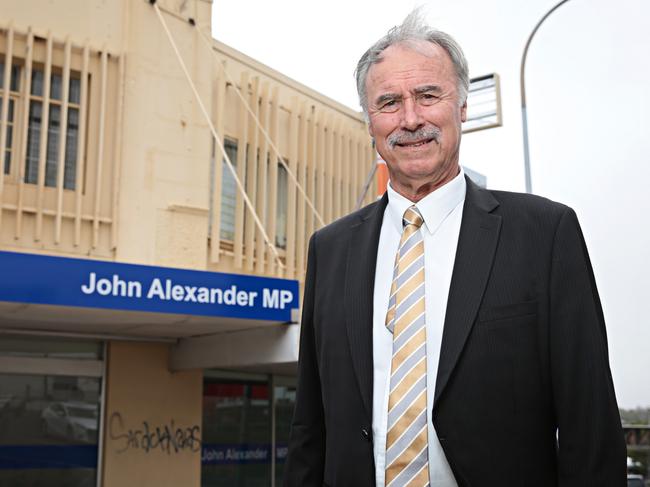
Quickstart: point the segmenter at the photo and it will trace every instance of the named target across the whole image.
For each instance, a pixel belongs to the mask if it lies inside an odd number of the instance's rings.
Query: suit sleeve
[[[310,238],[301,325],[297,391],[294,414],[292,422],[287,460],[285,466],[284,487],[322,487],[325,452],[325,433],[324,416],[314,332],[314,297],[317,266],[316,259],[316,233]]]
[[[604,318],[586,245],[575,213],[568,207],[561,217],[555,234],[549,291],[550,353],[555,413],[558,429],[558,474],[559,486],[622,487],[626,486],[626,449],[609,364]]]

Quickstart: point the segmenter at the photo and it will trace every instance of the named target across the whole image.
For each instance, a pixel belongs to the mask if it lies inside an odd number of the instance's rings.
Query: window
[[[43,115],[45,81],[43,69],[33,68],[32,72],[29,114],[21,114],[28,117],[27,147],[24,182],[30,184],[38,184],[39,163],[41,144],[41,132],[44,128]],[[52,72],[50,82],[50,99],[47,126],[47,140],[44,182],[45,186],[56,187],[57,183],[63,104],[63,77],[61,73]],[[66,137],[65,143],[63,185],[65,189],[74,190],[76,182],[76,169],[79,126],[81,80],[79,73],[71,72],[69,87]],[[9,95],[9,107],[6,132],[6,142],[4,158],[4,173],[10,175],[12,163],[18,164],[14,130],[17,115],[16,108],[19,104],[19,98],[29,95],[21,91],[21,66],[13,64],[11,75],[11,87]],[[0,61],[0,90],[4,89],[4,63]]]
[[[224,158],[222,166],[222,182],[221,205],[220,239],[230,241],[234,241],[235,222],[235,215],[237,188],[235,180]],[[237,142],[226,138],[224,146],[227,154],[235,168],[237,164]]]
[[[235,224],[236,202],[238,190],[235,180],[224,158],[222,168],[221,210],[220,229],[220,240],[235,242]],[[276,229],[275,246],[282,249],[286,249],[287,237],[288,173],[284,166],[278,162],[277,186]],[[237,141],[226,139],[224,145],[227,154],[235,168],[237,167],[238,147]],[[268,222],[268,204],[263,208],[256,208],[257,213],[263,212]],[[246,219],[250,218],[247,209],[244,213],[244,229],[246,226]],[[241,184],[246,185],[246,176]],[[259,180],[257,184],[263,184]],[[267,158],[267,163],[271,160]]]
[[[204,374],[201,487],[222,487],[238,486],[257,487],[280,486],[288,449],[291,422],[295,405],[296,387],[296,377],[267,376],[207,370]]]
[[[101,393],[101,378],[91,377],[65,377],[43,374],[36,375],[8,374],[0,372],[0,388],[2,392],[2,412],[0,422],[0,486],[39,485],[46,487],[54,487],[63,485],[94,486],[97,474],[99,417]]]
[[[233,380],[205,377],[203,396],[202,468],[201,487],[219,487],[242,486],[265,487],[271,484],[272,413],[271,400],[271,390],[268,381]]]
[[[44,124],[43,119],[44,72],[35,68],[32,72],[27,149],[25,165],[25,183],[37,184],[38,180],[41,134]],[[53,72],[51,76],[49,113],[47,125],[47,140],[45,174],[45,186],[56,187],[58,170],[62,115],[63,96],[62,75]],[[65,147],[63,188],[75,190],[77,149],[79,128],[80,92],[80,77],[72,75],[70,79],[69,88],[68,113]]]
[[[6,133],[6,142],[4,158],[4,170],[5,174],[9,174],[11,166],[11,162],[13,142],[14,122],[15,106],[18,98],[20,81],[19,76],[19,67],[13,64],[11,71],[10,80],[9,103]],[[4,74],[5,66],[4,62],[0,62],[0,90],[4,90]],[[4,96],[0,100],[0,110],[3,108]]]
[[[287,239],[287,233],[288,183],[288,173],[285,167],[280,163],[278,163],[277,186],[277,198],[276,221],[276,232],[275,245],[279,248],[286,249]]]

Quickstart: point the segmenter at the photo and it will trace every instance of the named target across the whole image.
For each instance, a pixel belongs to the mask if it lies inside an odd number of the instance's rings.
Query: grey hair
[[[357,87],[360,103],[366,117],[368,113],[368,104],[366,88],[366,81],[370,66],[382,61],[382,52],[390,46],[401,43],[411,43],[415,41],[427,41],[439,46],[447,52],[453,64],[457,78],[457,88],[460,106],[466,102],[469,86],[469,77],[467,61],[459,44],[449,35],[441,31],[434,29],[427,25],[422,17],[422,8],[416,8],[407,16],[401,24],[392,28],[363,54],[358,63],[355,72]]]

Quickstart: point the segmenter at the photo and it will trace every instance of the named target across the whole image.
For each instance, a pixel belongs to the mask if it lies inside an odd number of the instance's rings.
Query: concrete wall
[[[117,261],[201,269],[206,267],[208,212],[211,137],[207,122],[203,116],[155,11],[148,1],[128,1],[128,22],[124,102],[122,167],[119,206],[120,229],[116,253]],[[212,63],[195,28],[173,15],[164,12],[164,17],[202,100],[209,108],[211,101],[211,87]],[[209,32],[211,5],[204,1],[176,2],[168,0],[159,2],[161,8],[183,18],[193,18]]]
[[[108,346],[106,388],[107,398],[103,444],[103,487],[123,487],[127,486],[152,487],[198,487],[200,483],[200,448],[202,413],[202,374],[200,370],[172,373],[168,371],[169,346],[164,344],[110,342]]]
[[[88,38],[94,48],[98,49],[104,46],[110,51],[116,52],[121,49],[125,26],[124,17],[125,12],[123,6],[132,0],[63,0],[51,1],[29,0],[2,0],[0,14],[3,20],[9,18],[13,20],[14,27],[21,30],[31,26],[37,35],[44,35],[49,31],[61,38],[69,34],[74,41],[82,42]]]

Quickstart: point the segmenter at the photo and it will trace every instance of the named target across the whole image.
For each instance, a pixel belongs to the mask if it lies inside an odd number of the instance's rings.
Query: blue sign
[[[97,463],[98,449],[96,445],[0,445],[0,470],[43,469],[96,469]]]
[[[0,301],[152,312],[291,322],[291,310],[299,307],[298,281],[254,276],[189,270],[18,253],[0,251]]]

